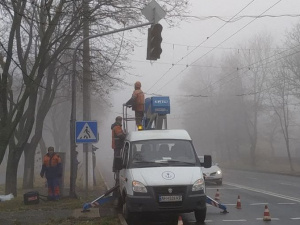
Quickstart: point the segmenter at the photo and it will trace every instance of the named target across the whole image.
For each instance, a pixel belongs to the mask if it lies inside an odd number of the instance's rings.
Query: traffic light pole
[[[72,97],[71,106],[70,128],[70,183],[70,191],[69,193],[70,197],[76,197],[75,185],[76,181],[77,174],[75,174],[76,168],[77,155],[76,154],[76,140],[75,133],[76,111],[76,59],[76,53],[78,49],[81,45],[83,43],[87,40],[115,33],[133,29],[153,24],[152,22],[148,22],[148,23],[141,24],[133,26],[126,27],[121,29],[118,29],[111,31],[98,34],[89,36],[85,38],[79,42],[74,50],[72,60],[73,58],[73,65],[72,69],[73,69],[72,81],[71,86],[72,84],[72,92],[71,99]]]

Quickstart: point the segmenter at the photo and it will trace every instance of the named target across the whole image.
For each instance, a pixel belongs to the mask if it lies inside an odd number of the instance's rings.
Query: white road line
[[[297,203],[278,203],[276,204],[283,205],[295,205]]]
[[[299,187],[300,186],[292,183],[278,183],[281,185],[291,186],[295,187]]]
[[[258,205],[268,205],[268,203],[251,203],[253,204],[249,204],[253,206]]]
[[[237,220],[221,220],[224,222],[244,222],[248,221],[244,219],[241,219]]]
[[[300,216],[299,218],[289,218],[292,220],[300,220]]]
[[[279,220],[279,218],[271,218],[271,220]],[[263,218],[256,218],[256,220],[263,220]]]
[[[222,187],[223,188],[214,187],[208,187],[210,188],[206,187],[207,190],[218,190],[216,189],[223,190],[235,190],[240,188],[235,187],[229,188],[231,187],[227,188],[225,187],[226,188]]]
[[[298,198],[296,198],[292,197],[279,194],[272,192],[267,191],[260,189],[253,188],[237,184],[232,183],[224,182],[224,184],[236,187],[247,190],[260,193],[284,199],[293,201],[298,202],[300,203],[300,199]]]

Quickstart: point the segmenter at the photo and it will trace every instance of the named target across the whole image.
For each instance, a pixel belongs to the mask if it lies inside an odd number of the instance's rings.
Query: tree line
[[[34,159],[38,146],[41,150],[42,154],[46,154],[46,143],[49,139],[53,141],[57,151],[69,149],[68,118],[70,110],[70,77],[72,73],[72,54],[75,46],[82,38],[82,29],[84,20],[88,19],[91,35],[145,22],[145,18],[141,15],[141,11],[149,2],[145,0],[100,0],[96,1],[82,0],[5,0],[0,2],[0,25],[1,31],[0,46],[0,164],[2,163],[7,152],[6,169],[5,194],[12,193],[17,196],[17,174],[20,158],[24,153],[25,159],[23,182],[23,188],[32,188],[34,181]],[[119,74],[122,70],[126,75],[126,64],[127,56],[133,52],[135,43],[127,39],[122,35],[116,34],[91,41],[90,55],[92,91],[93,96],[97,96],[104,101],[109,101],[109,91],[125,84],[124,77]],[[167,0],[160,0],[159,3],[167,13],[166,21],[172,26],[181,20],[181,15],[187,12],[188,0],[177,1]],[[78,51],[76,64],[78,92],[81,93],[82,75],[82,51]],[[89,12],[83,11],[83,4],[89,4]],[[43,136],[45,129],[53,136]]]

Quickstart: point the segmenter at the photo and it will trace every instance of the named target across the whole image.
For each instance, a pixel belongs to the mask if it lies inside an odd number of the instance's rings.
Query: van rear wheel
[[[195,210],[194,213],[195,217],[197,222],[204,223],[204,222],[206,218],[206,214],[207,208],[206,208],[199,210]]]

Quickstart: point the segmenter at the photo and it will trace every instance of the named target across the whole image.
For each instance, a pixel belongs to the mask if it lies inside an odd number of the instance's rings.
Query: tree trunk
[[[17,147],[13,149],[10,149],[8,157],[7,165],[6,170],[6,177],[5,190],[5,194],[9,194],[12,193],[16,198],[17,194],[17,174],[19,161],[21,157],[22,153],[21,149],[18,149]]]
[[[41,156],[43,156],[47,153],[45,141],[44,140],[42,136],[39,142],[41,152]]]
[[[33,188],[34,178],[34,173],[35,157],[35,148],[33,148],[31,144],[27,144],[24,150],[25,161],[24,165],[23,182],[23,189],[26,189]]]

